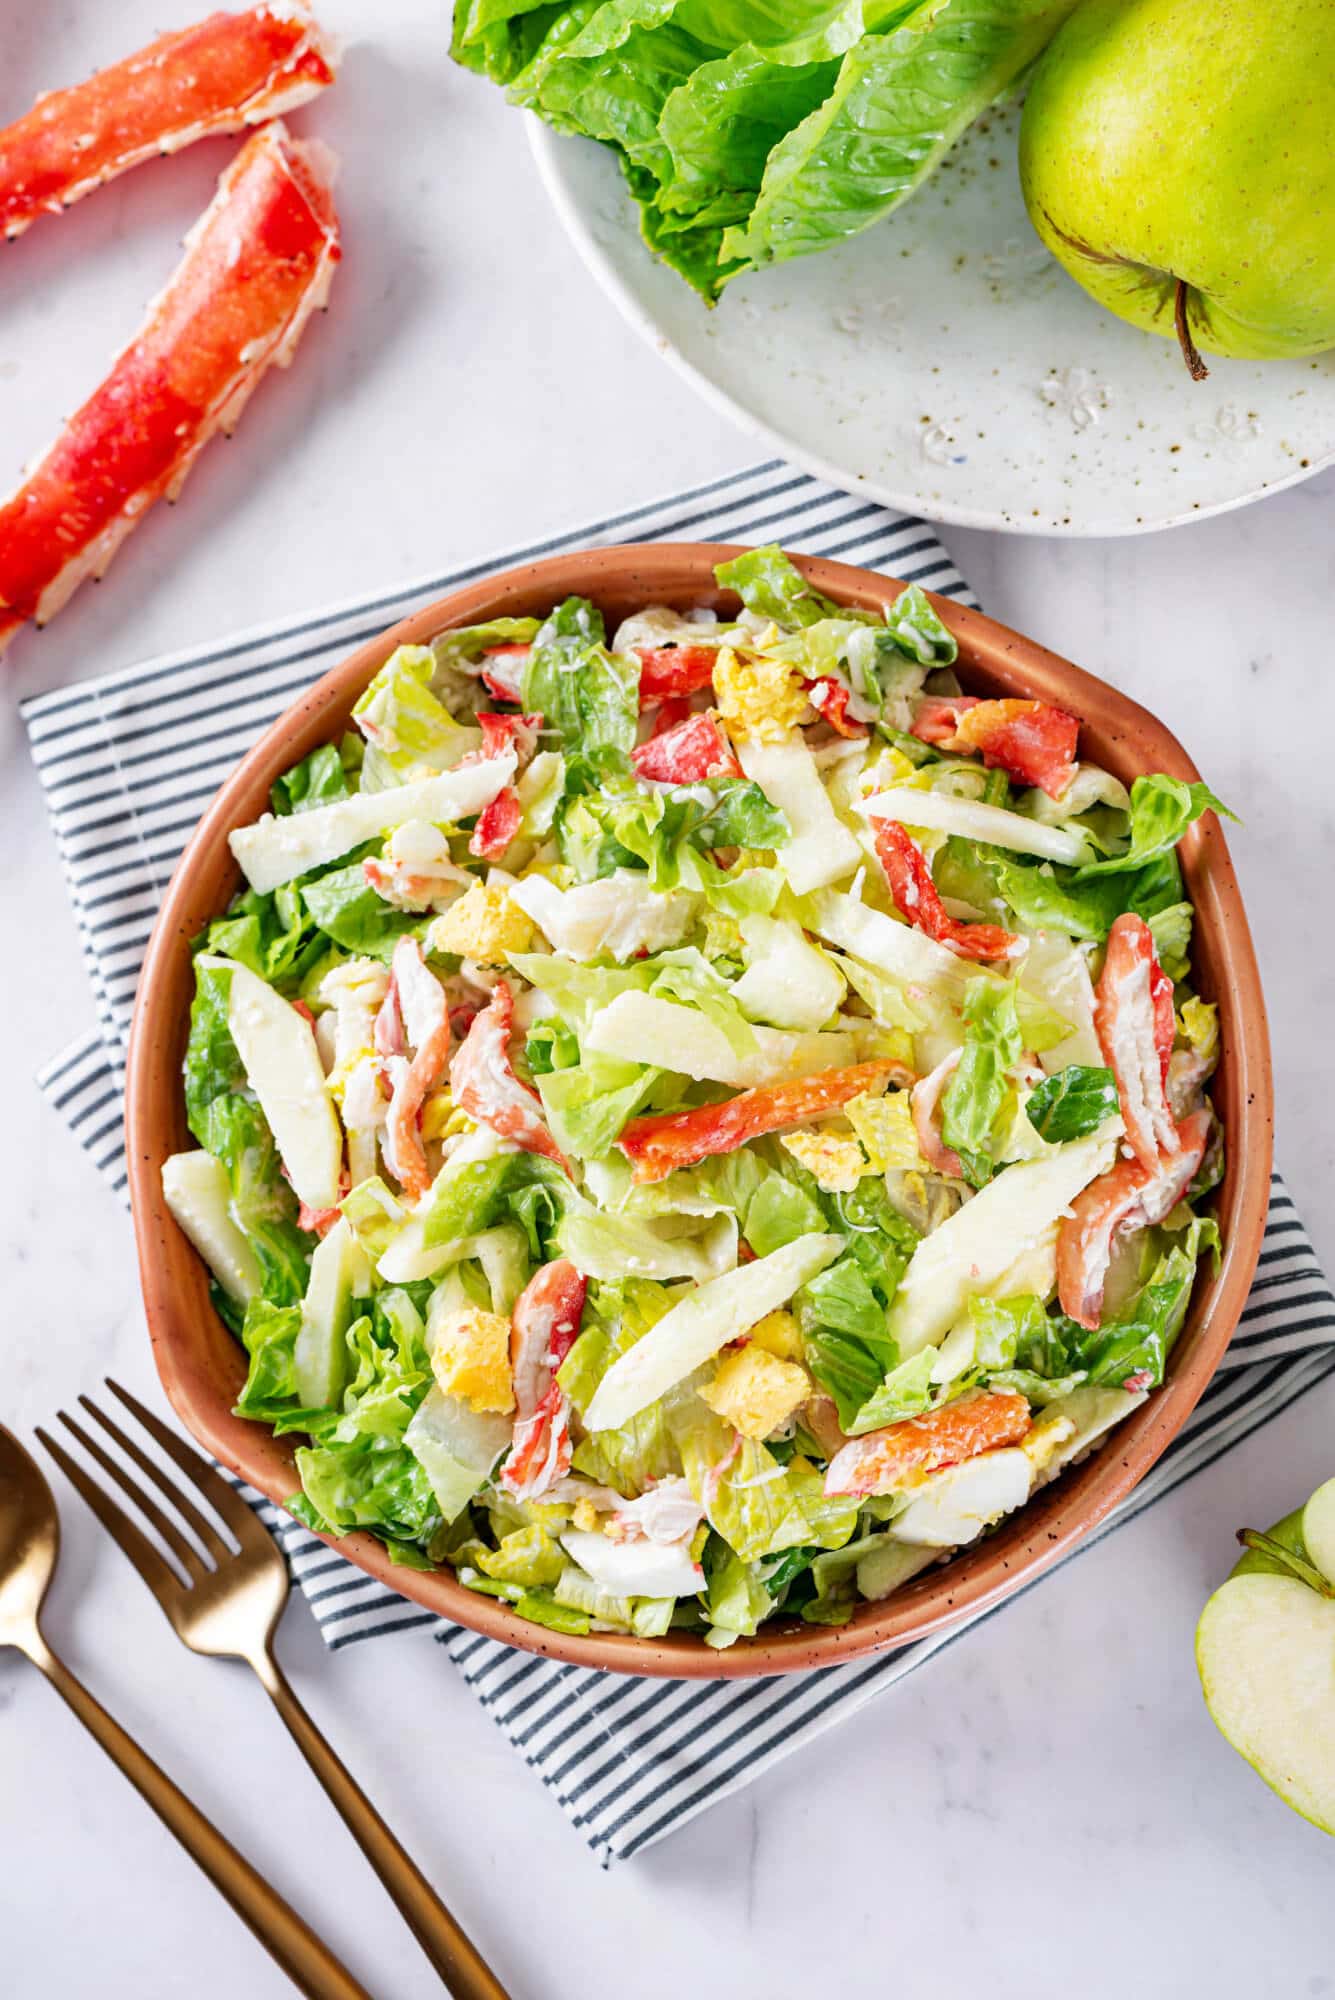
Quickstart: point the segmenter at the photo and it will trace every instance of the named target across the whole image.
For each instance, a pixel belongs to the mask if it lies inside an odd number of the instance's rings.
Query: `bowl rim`
[[[1148,1471],[1181,1428],[1215,1372],[1246,1301],[1265,1232],[1271,1174],[1273,1098],[1264,999],[1240,892],[1218,820],[1208,813],[1187,832],[1180,852],[1201,939],[1216,956],[1224,1045],[1217,1085],[1229,1097],[1227,1171],[1219,1202],[1225,1247],[1219,1270],[1199,1279],[1165,1384],[1111,1434],[1117,1438],[1051,1483],[991,1534],[879,1602],[864,1602],[842,1628],[782,1621],[720,1652],[689,1633],[650,1640],[614,1633],[564,1635],[522,1620],[505,1603],[467,1590],[447,1567],[424,1573],[394,1563],[370,1533],[321,1538],[382,1585],[489,1639],[570,1664],[646,1676],[731,1679],[831,1666],[919,1640],[986,1610],[1048,1569],[1095,1529]],[[190,940],[201,920],[192,910],[201,871],[216,863],[238,881],[226,834],[264,808],[271,780],[313,744],[328,740],[372,674],[396,647],[515,609],[521,601],[544,605],[658,572],[680,601],[736,601],[714,583],[713,566],[743,553],[743,545],[654,542],[566,552],[500,571],[453,590],[356,648],[270,724],[217,793],[180,856],[150,936],[136,995],[127,1060],[126,1114],[129,1185],[147,1322],[163,1389],[186,1428],[215,1458],[281,1506],[292,1491],[291,1442],[234,1413],[203,1365],[199,1313],[214,1317],[203,1265],[165,1206],[159,1172],[182,1122],[178,1068],[164,1067],[181,1042],[184,1021],[169,989],[188,969]],[[1099,758],[1195,780],[1200,774],[1176,737],[1145,709],[1098,678],[973,608],[927,593],[959,643],[962,676],[970,686],[1061,702],[1103,741]],[[798,568],[828,597],[864,605],[891,601],[906,585],[899,579],[826,559],[793,555]]]

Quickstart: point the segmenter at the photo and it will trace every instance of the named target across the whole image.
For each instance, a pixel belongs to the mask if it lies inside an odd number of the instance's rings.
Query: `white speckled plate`
[[[1166,527],[1235,507],[1304,478],[1335,458],[1335,353],[1291,363],[1212,360],[1207,382],[1190,382],[1174,344],[1119,322],[1089,299],[1042,249],[1025,216],[1015,165],[1017,110],[982,120],[919,196],[897,216],[833,251],[736,279],[712,312],[645,248],[614,157],[605,148],[529,123],[538,166],[561,219],[589,266],[632,324],[715,405],[811,472],[892,506],[940,521],[1039,534],[1122,535]]]

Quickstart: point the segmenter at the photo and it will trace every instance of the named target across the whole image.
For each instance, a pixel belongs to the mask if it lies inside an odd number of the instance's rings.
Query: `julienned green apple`
[[[1177,337],[1194,376],[1206,373],[1196,349],[1234,357],[1294,357],[1335,347],[1335,0],[1083,0],[1047,47],[1030,84],[1021,127],[1019,171],[1030,216],[1045,245],[1088,292],[1116,314],[1150,331]]]
[[[1247,1550],[1229,1578],[1207,1603],[1197,1629],[1197,1661],[1207,1705],[1220,1731],[1282,1799],[1324,1831],[1335,1833],[1335,1482],[1320,1487],[1305,1506],[1262,1535],[1243,1532]]]

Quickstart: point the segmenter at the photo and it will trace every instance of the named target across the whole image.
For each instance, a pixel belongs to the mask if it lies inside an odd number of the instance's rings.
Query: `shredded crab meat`
[[[614,1514],[606,1530],[610,1539],[621,1541],[648,1540],[661,1545],[690,1543],[704,1517],[704,1509],[693,1494],[687,1480],[678,1476],[669,1476],[652,1485],[637,1499],[622,1503]]]
[[[1078,1195],[1058,1231],[1056,1266],[1059,1304],[1066,1315],[1091,1331],[1101,1324],[1104,1288],[1114,1246],[1119,1237],[1160,1222],[1185,1195],[1202,1162],[1211,1133],[1212,1113],[1206,1105],[1190,1114],[1175,1131],[1175,1148],[1146,1167],[1138,1158],[1122,1159]]]
[[[397,942],[392,962],[392,990],[402,1041],[412,1052],[409,1060],[400,1049],[389,1054],[387,1069],[393,1087],[386,1118],[385,1147],[387,1162],[409,1198],[418,1202],[427,1192],[431,1180],[420,1130],[420,1113],[427,1094],[438,1084],[449,1055],[451,1037],[444,987],[425,964],[417,940],[406,936]]]
[[[520,771],[530,762],[536,750],[543,719],[540,713],[506,716],[489,712],[479,712],[476,719],[484,737],[481,749],[470,754],[463,762],[485,761],[514,751]],[[515,785],[506,785],[479,814],[469,841],[469,850],[476,858],[498,861],[519,833],[523,809]]]
[[[1110,930],[1104,966],[1096,988],[1095,1029],[1107,1063],[1114,1073],[1128,1144],[1141,1166],[1153,1171],[1161,1155],[1172,1155],[1178,1147],[1177,1127],[1168,1099],[1166,1085],[1174,1032],[1171,984],[1159,966],[1150,929],[1140,916],[1127,912],[1116,919]]]
[[[717,1501],[719,1491],[731,1467],[741,1452],[743,1440],[740,1432],[734,1433],[731,1443],[720,1459],[710,1466],[703,1481],[703,1500],[706,1509],[713,1507]]]
[[[539,1097],[517,1079],[510,1060],[509,1046],[514,1004],[512,992],[504,980],[498,980],[488,1005],[475,1015],[464,1041],[453,1060],[450,1073],[451,1088],[456,1105],[468,1115],[526,1151],[546,1156],[568,1172],[569,1166],[542,1119]]]
[[[141,329],[115,361],[109,374],[0,509],[0,650],[27,619],[45,624],[87,576],[101,576],[124,539],[157,499],[176,497],[199,451],[219,429],[229,434],[268,366],[288,364],[313,309],[324,304],[340,250],[326,158],[318,146],[296,143],[278,119],[248,140],[221,178],[215,199],[187,238],[184,258]]]
[[[184,30],[170,33],[83,83],[41,95],[29,112],[0,133],[0,234],[16,239],[43,213],[57,214],[118,175],[161,154],[170,154],[208,136],[235,132],[303,105],[334,80],[338,52],[298,0],[272,0],[239,14],[219,12]]]
[[[869,734],[866,726],[850,716],[851,692],[839,677],[830,675],[810,682],[807,687],[808,698],[815,709],[841,738],[852,740],[863,740]]]
[[[370,857],[362,862],[363,877],[371,888],[393,907],[417,913],[440,908],[460,889],[466,890],[475,878],[452,859],[447,838],[438,827],[421,821],[409,821],[390,835],[383,858]]]
[[[586,1281],[567,1258],[542,1266],[519,1297],[512,1312],[510,1352],[517,1414],[511,1451],[501,1471],[501,1481],[516,1498],[533,1498],[546,1492],[569,1471],[571,1460],[570,1405],[555,1376],[578,1334],[586,1293]]]
[[[479,677],[493,698],[518,703],[522,700],[522,679],[532,649],[528,644],[513,643],[486,649],[479,670]]]

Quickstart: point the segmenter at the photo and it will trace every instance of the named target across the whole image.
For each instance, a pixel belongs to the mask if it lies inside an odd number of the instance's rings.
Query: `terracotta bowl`
[[[1225,1250],[1221,1271],[1200,1281],[1164,1386],[1095,1453],[972,1549],[920,1576],[882,1603],[863,1604],[842,1629],[780,1623],[720,1654],[689,1634],[650,1641],[619,1635],[565,1636],[520,1620],[498,1601],[468,1592],[447,1569],[430,1575],[391,1565],[381,1545],[366,1533],[340,1540],[338,1550],[385,1584],[450,1619],[515,1646],[585,1666],[649,1675],[752,1676],[828,1665],[909,1642],[1001,1600],[1070,1551],[1136,1484],[1182,1426],[1219,1363],[1247,1297],[1264,1233],[1271,1161],[1272,1089],[1264,1003],[1239,890],[1219,825],[1208,815],[1185,836],[1181,859],[1197,918],[1193,959],[1200,990],[1221,1007],[1222,1057],[1213,1093],[1227,1132],[1227,1174],[1218,1198]],[[321,680],[267,731],[217,796],[179,862],[147,950],[132,1030],[127,1095],[131,1192],[148,1323],[164,1388],[185,1425],[217,1458],[279,1503],[296,1490],[292,1442],[231,1414],[246,1371],[242,1349],[210,1308],[206,1270],[166,1209],[159,1181],[164,1157],[190,1144],[180,1082],[192,987],[189,942],[226,904],[240,883],[226,835],[266,810],[271,782],[294,762],[344,729],[357,696],[395,647],[500,615],[542,614],[569,593],[588,595],[613,621],[648,603],[736,610],[736,599],[713,583],[713,565],[740,552],[724,545],[652,545],[600,549],[538,561],[455,592],[363,646]],[[961,678],[970,691],[1051,700],[1082,718],[1084,751],[1128,783],[1140,772],[1163,771],[1190,780],[1200,775],[1177,740],[1145,711],[1098,679],[973,610],[936,598],[936,607],[959,641]],[[824,593],[853,606],[877,607],[904,587],[891,579],[830,561],[800,558],[800,567]]]

